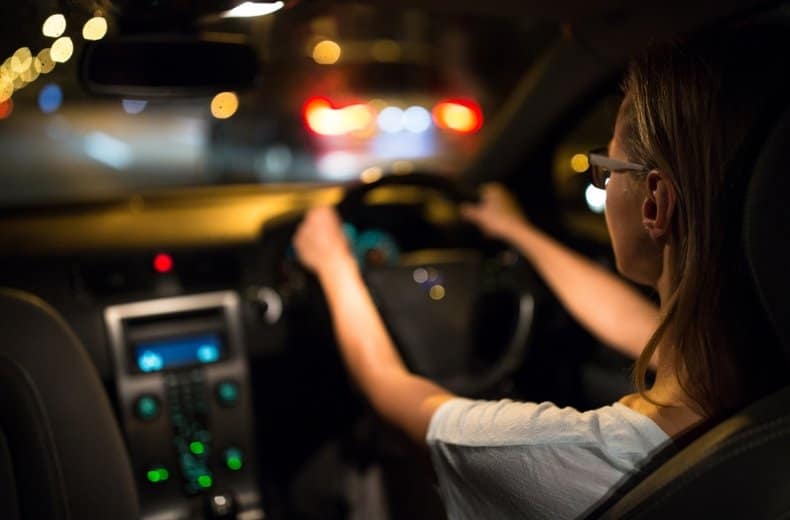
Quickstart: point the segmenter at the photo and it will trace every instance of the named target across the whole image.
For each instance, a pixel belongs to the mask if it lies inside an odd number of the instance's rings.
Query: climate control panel
[[[109,307],[105,310],[105,319],[114,356],[117,393],[125,434],[137,479],[143,518],[263,518],[256,478],[248,366],[243,342],[238,296],[233,292],[218,292],[130,303]]]

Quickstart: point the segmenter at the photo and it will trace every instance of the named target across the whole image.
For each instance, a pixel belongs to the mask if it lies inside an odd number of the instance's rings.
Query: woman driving
[[[447,511],[450,518],[574,518],[589,510],[621,481],[642,466],[656,451],[701,423],[720,419],[786,383],[786,368],[754,293],[741,247],[740,227],[745,169],[739,166],[746,143],[785,81],[786,30],[752,26],[701,35],[683,42],[656,46],[630,65],[624,81],[624,97],[607,151],[590,155],[594,183],[606,190],[606,218],[619,273],[630,280],[654,288],[660,299],[659,309],[614,275],[568,249],[532,226],[501,186],[485,187],[480,205],[462,207],[462,214],[489,234],[511,243],[530,261],[574,317],[604,342],[638,358],[635,370],[637,392],[603,408],[583,412],[546,403],[470,400],[459,397],[406,369],[367,291],[333,208],[317,208],[309,212],[294,238],[301,262],[316,274],[327,296],[342,357],[356,383],[380,415],[429,447]],[[644,375],[651,363],[656,369],[655,383],[647,388]]]

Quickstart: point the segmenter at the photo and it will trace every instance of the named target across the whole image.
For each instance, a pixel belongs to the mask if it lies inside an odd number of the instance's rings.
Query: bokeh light
[[[585,199],[588,207],[592,212],[599,213],[603,213],[606,205],[606,191],[598,188],[591,184],[587,186],[585,193]]]
[[[12,58],[8,58],[0,67],[0,77],[4,77],[12,81],[19,75],[13,71],[10,65],[11,59]]]
[[[409,131],[415,133],[421,133],[426,131],[430,128],[432,121],[430,112],[422,106],[412,106],[405,110],[403,123],[405,128]]]
[[[19,75],[26,83],[30,83],[34,82],[38,78],[40,74],[37,68],[34,66],[31,60],[31,65],[23,72]]]
[[[127,114],[135,115],[140,113],[144,111],[147,105],[147,101],[143,100],[123,99],[121,103],[124,110]]]
[[[20,74],[27,70],[32,64],[32,53],[28,47],[23,47],[18,49],[11,58],[10,65],[12,70],[18,74]]]
[[[335,109],[327,98],[316,97],[308,99],[303,108],[303,114],[308,128],[319,135],[332,136],[344,135],[355,132],[361,132],[370,127],[373,121],[373,114],[371,108],[364,104],[355,104]]]
[[[433,113],[433,118],[436,124],[441,128],[455,131],[461,133],[472,133],[477,131],[482,127],[483,121],[483,116],[482,111],[477,103],[470,100],[448,100],[437,104],[434,108]]]
[[[429,291],[429,295],[431,299],[437,301],[442,300],[445,296],[446,292],[444,286],[439,284],[435,284],[437,285],[432,286]]]
[[[57,38],[63,35],[67,26],[66,18],[61,14],[54,14],[47,18],[42,27],[42,32],[44,36],[52,38]]]
[[[72,57],[74,49],[72,41],[70,37],[61,37],[54,42],[50,50],[50,55],[53,61],[57,63],[65,63]]]
[[[14,101],[10,98],[0,103],[0,120],[6,119],[12,114],[14,106],[13,102]]]
[[[14,92],[14,88],[13,81],[9,78],[0,74],[0,103],[4,102],[10,98]]]
[[[374,166],[364,169],[360,175],[360,180],[365,183],[372,183],[377,181],[381,179],[383,175],[383,171],[381,167]]]
[[[403,130],[405,121],[404,111],[397,107],[391,106],[384,109],[380,112],[377,120],[379,128],[385,132],[392,133],[396,133]]]
[[[38,53],[37,58],[38,62],[40,65],[40,73],[47,74],[52,71],[55,67],[55,62],[51,56],[51,52],[49,48],[45,48]]]
[[[258,2],[246,1],[227,11],[221,15],[224,18],[240,18],[264,16],[276,12],[284,7],[284,2],[280,1],[272,2]]]
[[[340,59],[342,52],[340,45],[332,40],[324,40],[317,43],[313,49],[312,56],[315,62],[319,64],[326,65],[334,64]]]
[[[582,173],[586,172],[589,168],[589,160],[586,154],[577,153],[572,156],[570,163],[572,170],[577,173]]]
[[[97,16],[87,21],[83,26],[82,35],[85,40],[94,41],[100,40],[107,34],[108,26],[106,19],[100,16]]]
[[[221,92],[214,97],[211,102],[211,112],[214,117],[218,119],[227,119],[233,116],[236,112],[238,110],[239,104],[238,96],[232,92]]]
[[[43,87],[40,92],[38,98],[38,103],[41,111],[48,114],[56,112],[61,107],[63,100],[63,93],[61,88],[56,84],[52,83]]]

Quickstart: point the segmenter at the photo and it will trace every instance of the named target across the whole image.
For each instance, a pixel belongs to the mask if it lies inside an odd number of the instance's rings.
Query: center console
[[[233,291],[227,291],[138,302],[108,307],[104,314],[113,353],[119,405],[139,492],[142,517],[148,519],[216,518],[263,519],[255,471],[249,375],[243,340],[238,296]]]

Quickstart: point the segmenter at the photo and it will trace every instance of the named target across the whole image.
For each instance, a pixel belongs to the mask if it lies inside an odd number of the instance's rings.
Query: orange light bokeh
[[[473,133],[479,130],[483,124],[483,115],[480,106],[475,102],[471,100],[461,99],[448,99],[437,104],[434,108],[432,113],[435,124],[440,128],[451,130],[461,133]]]
[[[0,102],[0,120],[6,119],[12,114],[14,105],[13,100],[10,98],[5,101]]]

